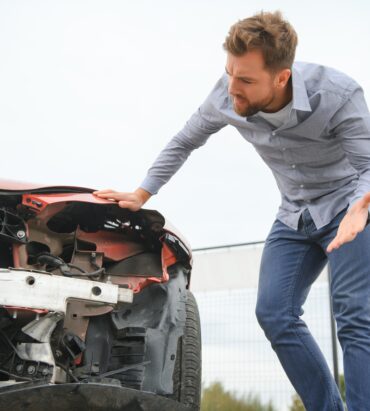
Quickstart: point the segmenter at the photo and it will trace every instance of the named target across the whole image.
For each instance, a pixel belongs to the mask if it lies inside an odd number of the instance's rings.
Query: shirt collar
[[[293,96],[293,104],[292,108],[296,110],[305,111],[312,111],[307,93],[307,90],[302,76],[298,70],[293,66],[292,71]]]

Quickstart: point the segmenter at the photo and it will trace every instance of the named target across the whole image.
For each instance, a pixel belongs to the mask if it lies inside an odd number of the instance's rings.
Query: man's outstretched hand
[[[352,241],[357,235],[359,233],[364,230],[368,218],[369,212],[368,208],[370,204],[370,192],[365,194],[363,198],[359,200],[350,208],[345,216],[342,220],[338,228],[336,236],[327,247],[327,252],[331,253],[330,252],[338,248],[345,243]]]
[[[101,198],[112,200],[118,202],[118,205],[123,208],[126,208],[132,211],[136,211],[140,209],[147,200],[151,197],[150,193],[140,188],[133,192],[118,192],[114,190],[109,189],[101,190],[93,192],[94,195]]]

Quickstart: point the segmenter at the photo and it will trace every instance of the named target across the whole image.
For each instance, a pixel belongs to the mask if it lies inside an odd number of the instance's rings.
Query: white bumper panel
[[[66,313],[67,300],[72,299],[84,300],[96,303],[109,304],[114,305],[120,302],[132,303],[133,299],[133,294],[132,290],[120,288],[117,285],[102,283],[95,281],[41,273],[28,271],[7,269],[0,269],[0,305],[42,309]]]

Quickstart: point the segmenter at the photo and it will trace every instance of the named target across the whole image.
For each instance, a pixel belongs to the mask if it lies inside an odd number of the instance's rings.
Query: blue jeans
[[[312,285],[328,260],[330,267],[330,287],[334,316],[336,320],[338,337],[343,350],[344,370],[346,386],[346,400],[349,411],[370,411],[370,230],[369,226],[351,242],[327,255],[326,248],[335,235],[339,224],[347,210],[338,214],[329,225],[317,230],[307,209],[303,211],[297,232],[276,219],[266,241],[261,264],[256,313],[259,322],[277,355],[287,375],[303,402],[307,411],[343,411],[343,407],[337,387],[323,355],[304,322],[300,317],[303,312],[302,308]]]

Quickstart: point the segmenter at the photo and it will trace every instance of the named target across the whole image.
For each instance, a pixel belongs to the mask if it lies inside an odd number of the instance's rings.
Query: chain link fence
[[[233,254],[233,250],[226,248],[224,250],[216,250],[217,256],[210,249],[206,253],[201,251],[195,253],[195,262],[193,274],[197,276],[203,276],[204,284],[199,279],[195,282],[193,290],[199,306],[202,328],[203,370],[203,382],[205,387],[216,381],[220,382],[227,390],[233,391],[240,396],[246,396],[250,393],[257,394],[264,405],[271,401],[277,411],[288,411],[292,402],[294,390],[286,376],[276,356],[259,325],[255,316],[255,309],[257,294],[256,279],[257,262],[254,271],[249,267],[250,282],[244,279],[242,283],[233,283],[233,273],[224,273],[228,278],[229,287],[218,289],[214,284],[222,273],[217,273],[218,259],[236,261],[244,251],[239,249],[239,257]],[[323,352],[331,369],[333,370],[333,353],[331,327],[331,314],[327,276],[324,272],[313,286],[304,307],[303,319],[307,324]],[[245,247],[244,252],[246,258],[253,256],[256,262],[263,247]],[[202,272],[196,271],[197,263]],[[205,272],[211,270],[211,277]],[[235,277],[243,278],[239,273]],[[213,283],[208,279],[213,277]],[[246,288],[245,285],[254,285]]]

